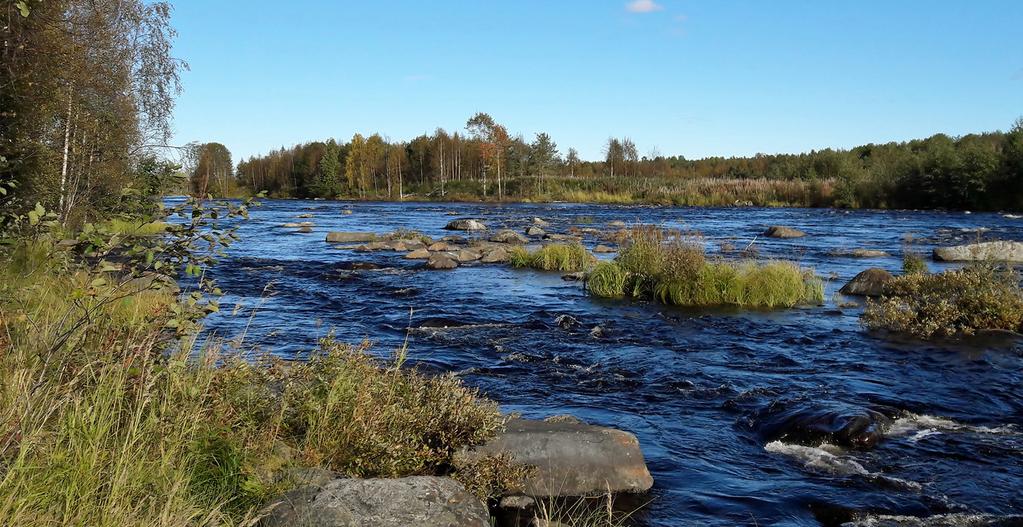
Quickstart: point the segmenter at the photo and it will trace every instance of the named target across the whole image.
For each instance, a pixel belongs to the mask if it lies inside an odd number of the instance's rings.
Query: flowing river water
[[[569,413],[589,422],[635,432],[655,480],[650,503],[640,517],[641,525],[829,525],[880,514],[926,516],[955,513],[962,519],[1023,513],[1023,344],[1009,336],[946,345],[899,341],[866,332],[857,321],[862,309],[834,299],[836,290],[859,271],[874,266],[898,272],[904,237],[911,236],[917,249],[928,253],[933,246],[984,239],[1023,239],[1023,219],[994,214],[806,209],[632,207],[568,204],[349,203],[321,201],[265,200],[239,228],[240,240],[211,272],[225,293],[221,313],[207,319],[208,332],[241,343],[240,348],[300,359],[329,331],[345,342],[374,341],[376,354],[388,355],[410,334],[410,359],[427,371],[454,372],[501,404],[502,410],[537,417]],[[508,227],[521,232],[537,216],[551,223],[548,232],[564,232],[571,226],[607,229],[611,221],[657,225],[701,232],[711,256],[723,245],[744,248],[753,240],[761,258],[784,258],[813,268],[827,280],[825,305],[784,310],[682,309],[644,302],[610,301],[589,298],[579,283],[563,281],[559,274],[479,264],[435,272],[392,252],[361,253],[324,243],[326,231],[392,231],[397,228],[415,229],[435,238],[452,233],[441,228],[455,217],[479,218],[491,228]],[[800,423],[841,423],[871,415],[883,438],[869,448],[853,448],[826,434],[795,440]],[[805,238],[783,240],[756,238],[769,225],[788,225],[809,233]],[[834,253],[855,248],[881,249],[890,257],[857,260]],[[312,234],[280,227],[281,223],[313,221]],[[377,270],[345,270],[348,261],[379,264]],[[600,241],[588,235],[583,243],[591,247]]]

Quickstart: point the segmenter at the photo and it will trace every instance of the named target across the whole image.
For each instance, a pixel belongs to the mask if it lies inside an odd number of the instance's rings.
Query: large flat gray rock
[[[276,501],[277,505],[262,524],[266,527],[404,527],[411,526],[434,527],[490,527],[489,510],[479,499],[467,492],[461,484],[449,478],[426,476],[415,476],[395,479],[337,479],[320,486],[307,486],[293,491]]]
[[[326,241],[333,243],[346,243],[371,242],[377,239],[377,235],[375,233],[363,232],[328,232],[326,235]]]
[[[646,466],[637,438],[629,432],[591,425],[572,420],[544,421],[513,419],[506,424],[506,430],[484,445],[457,454],[455,462],[457,467],[462,460],[473,460],[484,456],[508,453],[515,462],[536,467],[531,476],[520,484],[519,493],[532,496],[595,496],[607,493],[644,492],[651,488],[653,480]]]
[[[959,262],[976,261],[1023,262],[1023,242],[1005,241],[993,241],[946,247],[941,247],[933,249],[933,258],[937,261]]]

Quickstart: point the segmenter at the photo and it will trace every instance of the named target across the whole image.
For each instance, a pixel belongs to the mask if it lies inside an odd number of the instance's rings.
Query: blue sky
[[[475,111],[486,111],[513,133],[549,132],[564,154],[571,145],[586,159],[598,159],[609,136],[631,136],[644,156],[652,152],[690,157],[802,151],[924,137],[939,132],[955,135],[1008,128],[1023,112],[1023,2],[1017,0],[959,1],[680,0],[590,1],[360,1],[176,0],[172,21],[179,33],[174,54],[190,63],[175,114],[176,142],[220,141],[233,152],[235,160],[297,143],[376,132],[398,141],[440,128],[459,131]]]

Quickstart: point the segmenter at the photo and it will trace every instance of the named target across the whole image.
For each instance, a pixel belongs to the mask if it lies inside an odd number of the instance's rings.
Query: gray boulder
[[[500,263],[507,262],[509,258],[509,255],[506,249],[499,247],[492,248],[488,248],[481,258],[481,263]]]
[[[532,217],[532,223],[537,226],[540,227],[547,227],[551,224],[550,223],[538,217],[534,217],[533,219]]]
[[[448,253],[432,253],[426,263],[427,268],[431,269],[440,270],[454,269],[454,268],[458,267],[458,261]]]
[[[412,526],[435,527],[489,527],[489,512],[486,506],[459,483],[449,478],[426,476],[415,476],[395,479],[336,479],[325,484],[302,487],[283,496],[261,524],[267,527],[401,527]]]
[[[333,243],[348,243],[371,242],[377,239],[377,235],[375,233],[363,232],[328,232],[326,236],[326,241]]]
[[[871,249],[855,248],[857,249],[845,250],[837,250],[830,253],[832,256],[870,259],[871,258],[881,258],[889,256],[885,251]]]
[[[427,259],[432,255],[427,249],[421,248],[408,253],[403,257],[406,259]]]
[[[556,497],[599,496],[608,492],[617,493],[625,492],[636,493],[645,492],[651,488],[653,480],[647,468],[637,439],[633,434],[619,430],[563,420],[551,422],[511,418],[503,432],[482,446],[460,451],[455,458],[455,466],[487,456],[507,453],[515,462],[535,467],[530,476],[517,485],[520,494],[541,497]]]
[[[455,259],[460,263],[465,263],[474,261],[479,260],[482,256],[481,252],[471,249],[463,249],[455,253]]]
[[[450,230],[473,231],[479,231],[486,230],[486,226],[478,220],[474,219],[464,219],[459,219],[453,220],[446,225],[443,229]]]
[[[529,226],[525,231],[526,235],[531,236],[542,236],[546,234],[544,230],[537,226]]]
[[[798,238],[807,235],[803,232],[793,228],[782,226],[770,226],[762,235],[773,238]]]
[[[502,229],[493,235],[489,240],[489,241],[497,243],[505,243],[524,244],[529,242],[529,239],[518,233],[509,229]]]
[[[618,251],[614,248],[603,244],[599,244],[594,248],[593,252],[598,253],[613,253]]]
[[[883,294],[884,286],[889,282],[894,279],[893,275],[887,271],[879,268],[869,268],[859,273],[839,290],[840,294],[855,296],[880,296]]]
[[[948,247],[941,247],[933,249],[933,258],[937,261],[957,262],[978,261],[1023,262],[1023,242],[1007,241],[992,241]]]

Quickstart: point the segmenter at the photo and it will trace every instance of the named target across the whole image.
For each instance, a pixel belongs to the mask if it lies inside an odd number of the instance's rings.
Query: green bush
[[[869,328],[907,334],[920,338],[968,336],[985,329],[1019,331],[1023,322],[1023,295],[1020,288],[1020,277],[1015,270],[984,264],[979,264],[935,274],[908,274],[897,278],[885,286],[885,295],[880,299],[869,303],[862,316],[862,323]]]
[[[585,249],[581,244],[548,244],[533,252],[521,247],[514,247],[509,254],[509,262],[514,267],[522,268],[527,267],[547,271],[581,271],[590,267],[596,262],[596,258]]]
[[[903,274],[907,275],[916,274],[928,273],[928,267],[925,259],[919,254],[910,250],[904,250],[903,255],[902,268]]]

